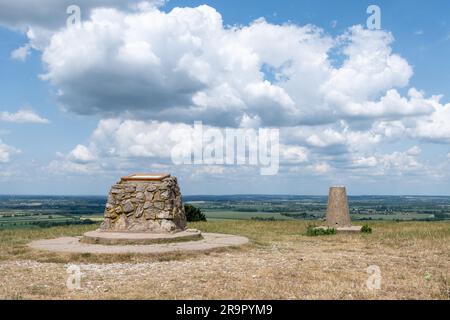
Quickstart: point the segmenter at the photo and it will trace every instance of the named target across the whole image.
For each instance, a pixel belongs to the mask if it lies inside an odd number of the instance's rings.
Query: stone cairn
[[[186,219],[180,191],[176,177],[173,177],[168,174],[137,174],[125,177],[111,188],[107,202],[104,217],[104,221],[99,230],[106,232],[128,232],[163,233],[174,233],[186,230]]]
[[[327,227],[334,228],[351,227],[351,220],[349,210],[346,188],[342,186],[336,186],[330,188],[329,193],[327,211],[326,219]]]

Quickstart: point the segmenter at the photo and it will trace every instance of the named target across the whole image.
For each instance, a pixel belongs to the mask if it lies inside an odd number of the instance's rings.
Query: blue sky
[[[38,4],[25,0],[18,0],[13,4],[0,4],[0,194],[106,194],[110,186],[122,175],[137,171],[168,171],[178,176],[185,194],[232,194],[243,193],[296,194],[325,194],[331,184],[346,184],[351,194],[450,194],[450,59],[450,3],[446,1],[221,1],[170,1],[160,6],[130,8],[136,1],[105,1],[116,13],[96,9],[96,1],[60,1],[46,0]],[[198,121],[215,128],[242,127],[244,116],[252,119],[252,128],[277,127],[281,134],[281,167],[277,176],[260,176],[258,168],[233,166],[175,166],[170,160],[170,133]],[[66,9],[67,4],[79,4],[82,14],[82,27],[74,31],[65,30]],[[366,30],[367,6],[375,4],[381,8],[382,30],[371,33]],[[290,80],[284,82],[267,75],[259,79],[258,71],[264,72],[262,65],[272,65]],[[88,24],[99,26],[106,21],[111,24],[108,36],[94,33]],[[149,48],[159,63],[158,67],[141,53]],[[121,23],[126,19],[136,22],[121,34]],[[181,57],[198,57],[181,66]],[[126,62],[115,56],[114,52],[125,52]],[[285,47],[299,52],[281,52],[276,48]],[[196,38],[203,42],[199,48],[194,40],[185,40]],[[230,89],[229,95],[223,98],[224,87]],[[286,62],[292,63],[294,67],[285,69]],[[316,63],[320,55],[325,55],[322,62]],[[224,48],[228,54],[216,54]],[[371,56],[364,61],[367,49]],[[432,97],[442,95],[440,101]]]

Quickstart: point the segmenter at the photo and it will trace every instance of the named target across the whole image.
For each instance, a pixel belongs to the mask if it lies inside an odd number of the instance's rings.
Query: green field
[[[7,214],[0,214],[0,228],[21,228],[38,227],[39,224],[46,223],[45,226],[57,225],[62,223],[73,224],[78,224],[84,221],[90,221],[98,223],[103,221],[103,214],[89,215],[39,214],[28,214],[24,211],[23,213]],[[248,212],[228,210],[208,210],[203,210],[208,220],[262,220],[290,221],[299,220],[307,220],[314,221],[323,219],[324,215],[320,216],[309,216],[308,219],[302,219],[301,213],[291,212],[289,217],[281,213],[263,212]],[[420,220],[430,216],[428,215],[413,213],[395,213],[387,215],[375,214],[368,215],[352,214],[351,216],[353,221],[370,220],[387,220],[385,221],[402,220],[406,221],[413,220]]]
[[[368,214],[364,215],[358,214],[351,214],[351,218],[354,220],[384,220],[388,221],[399,220],[405,221],[418,220],[423,220],[428,218],[432,220],[433,216],[428,214],[412,213],[405,213],[399,212],[395,213],[395,212],[388,215],[376,214]]]
[[[242,212],[226,210],[204,210],[206,217],[210,220],[250,220],[256,218],[261,218],[265,219],[272,218],[278,221],[299,220],[305,220],[300,218],[295,218],[291,216],[287,216],[280,213],[260,212]],[[353,220],[387,220],[385,221],[402,220],[406,221],[415,220],[419,220],[424,218],[424,214],[412,213],[394,213],[388,215],[374,214],[368,215],[352,214],[351,216]],[[324,216],[322,217],[318,217],[315,219],[311,218],[307,220],[321,220]],[[301,214],[299,211],[299,213],[291,212],[292,215]],[[428,215],[427,217],[432,217]]]
[[[102,220],[102,216],[98,216],[98,220],[95,220],[90,217],[83,217],[79,215],[55,214],[40,214],[24,212],[17,212],[13,213],[4,213],[0,214],[0,229],[22,228],[48,227],[61,225],[80,224],[89,224],[98,221]]]
[[[237,195],[235,196],[187,196],[183,198],[185,203],[190,203],[202,210],[209,220],[256,220],[279,221],[318,221],[324,219],[327,205],[327,196],[295,196],[247,195]],[[106,197],[98,197],[42,196],[0,196],[0,229],[15,228],[30,228],[58,226],[68,224],[98,223],[102,221]],[[349,203],[351,216],[354,221],[369,221],[374,220],[397,221],[441,221],[450,220],[450,197],[410,196],[358,196],[349,198]]]
[[[214,210],[205,210],[204,212],[208,220],[250,220],[253,218],[262,218],[264,219],[273,218],[276,220],[293,220],[295,219],[285,216],[278,213],[258,212],[245,212]]]
[[[56,223],[65,222],[70,222],[79,221],[79,217],[75,216],[53,215],[28,215],[25,214],[21,215],[17,215],[9,217],[0,216],[0,228],[17,227],[24,227],[33,225],[33,223],[40,222]]]

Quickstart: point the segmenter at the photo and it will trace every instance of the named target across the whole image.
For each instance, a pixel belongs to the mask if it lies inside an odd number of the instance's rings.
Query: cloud
[[[86,145],[78,145],[72,150],[66,154],[60,154],[58,160],[54,160],[48,168],[50,172],[65,172],[89,174],[103,172],[113,172],[123,170],[129,170],[163,164],[172,166],[171,153],[176,144],[185,141],[183,134],[191,134],[193,130],[191,126],[184,124],[163,123],[151,121],[124,120],[113,118],[100,120]]]
[[[72,5],[77,5],[80,9],[81,19],[87,18],[95,8],[116,8],[126,12],[130,12],[162,6],[166,0],[144,0],[140,1],[132,0],[77,0],[75,3],[71,0],[43,0],[39,1],[29,0],[18,0],[14,1],[0,1],[0,26],[4,26],[11,29],[19,31],[27,35],[29,42],[12,52],[12,57],[24,61],[31,48],[38,50],[43,50],[48,45],[53,34],[66,26],[66,22],[71,13],[67,13],[68,7]]]
[[[51,82],[58,90],[57,99],[66,109],[79,114],[98,114],[104,117],[116,117],[190,123],[200,119],[213,126],[233,126],[248,125],[249,120],[262,126],[291,126],[308,124],[333,123],[343,119],[351,121],[365,119],[400,119],[404,117],[426,115],[433,111],[423,94],[411,88],[406,98],[399,94],[398,88],[406,88],[413,73],[412,68],[402,57],[392,52],[393,35],[384,31],[366,30],[359,26],[352,27],[344,34],[334,39],[315,26],[273,25],[260,18],[247,26],[225,27],[220,14],[214,8],[204,5],[196,8],[176,8],[167,13],[154,8],[131,12],[109,9],[95,9],[80,27],[62,29],[53,35],[50,44],[42,51],[46,72],[42,78]],[[341,66],[334,66],[330,57],[332,50],[339,50],[345,60]],[[269,47],[267,43],[278,43]]]
[[[211,175],[223,175],[225,172],[225,167],[221,166],[202,166],[194,171],[193,175],[200,175],[204,174]]]
[[[415,138],[419,138],[426,141],[449,144],[450,142],[450,103],[444,105],[440,103],[442,96],[437,96],[432,98],[430,101],[434,109],[433,113],[426,117],[422,117],[415,119],[414,125],[410,125],[409,132],[410,135]]]
[[[331,167],[326,163],[319,163],[314,166],[314,170],[318,173],[323,174],[328,173],[331,169]]]
[[[0,112],[0,121],[15,123],[28,123],[43,124],[47,124],[51,121],[42,117],[35,113],[34,111],[26,109],[22,109],[15,113],[5,112],[7,111]]]
[[[66,176],[69,174],[90,175],[93,174],[99,175],[103,175],[112,171],[112,168],[108,168],[105,171],[99,164],[95,163],[79,163],[65,159],[60,159],[58,160],[52,160],[47,166],[43,168],[44,172],[54,175],[61,175]]]
[[[14,1],[4,1],[0,2],[0,25],[21,30],[27,30],[30,28],[37,27],[51,30],[55,30],[64,26],[68,16],[66,11],[69,6],[75,4],[80,7],[82,16],[89,16],[90,12],[95,8],[102,7],[108,7],[117,8],[123,10],[132,10],[146,5],[153,6],[161,6],[165,1],[159,1],[111,0],[79,0],[75,1],[69,0],[42,0],[38,1],[30,0],[16,0]]]
[[[154,121],[144,122],[146,121],[127,120],[123,121],[119,119],[105,119],[100,121],[96,129],[91,136],[89,147],[93,154],[98,154],[104,157],[131,158],[163,158],[170,159],[172,149],[177,142],[170,139],[172,133],[183,132],[192,132],[192,127],[184,124],[179,124],[161,123]]]
[[[394,39],[390,33],[378,30],[370,30],[364,29],[360,26],[355,26],[350,28],[346,33],[338,38],[339,42],[342,47],[342,53],[346,59],[340,68],[334,69],[330,78],[325,85],[325,90],[335,96],[334,91],[345,97],[353,97],[354,100],[365,101],[369,98],[374,98],[390,89],[397,87],[403,87],[407,85],[413,73],[412,69],[406,61],[397,54],[392,53],[391,45]]]
[[[422,152],[421,148],[417,146],[415,146],[411,148],[406,152],[407,155],[412,156],[419,156]]]
[[[229,150],[226,144],[227,134],[238,134],[238,132],[230,132],[225,128],[203,126],[200,134],[196,126],[179,123],[175,124],[167,122],[147,121],[113,119],[104,119],[100,121],[86,144],[77,146],[66,154],[59,154],[59,159],[52,164],[53,169],[83,172],[90,172],[94,170],[99,170],[99,166],[113,168],[121,167],[131,169],[146,163],[162,164],[175,167],[174,156],[184,156],[175,153],[179,150],[197,155],[203,155],[203,164],[208,167],[208,150],[216,150],[218,140],[210,138],[216,133],[222,136],[222,157],[223,163],[217,163],[220,167],[225,164],[225,155]],[[286,165],[298,165],[308,162],[308,150],[300,146],[280,143],[279,161]],[[258,166],[254,163],[250,163],[250,154],[259,154],[258,144],[246,144],[247,152],[243,159],[241,154],[234,154],[233,164],[242,161],[243,165]],[[261,133],[256,129],[248,129],[241,132],[247,136],[253,136],[261,139]]]
[[[30,55],[31,46],[30,44],[26,44],[18,48],[11,52],[11,58],[15,60],[24,61],[25,61],[28,56]]]
[[[11,161],[11,157],[14,155],[19,154],[21,151],[13,147],[6,144],[4,144],[0,139],[0,164],[8,163]]]
[[[69,160],[75,163],[84,164],[92,162],[96,160],[96,157],[92,154],[88,148],[82,145],[78,145],[69,153],[68,158]]]
[[[31,43],[15,51],[17,59],[25,58],[30,48],[41,51],[45,70],[41,78],[54,86],[59,104],[68,112],[97,116],[102,119],[88,141],[76,146],[51,164],[54,170],[88,173],[126,170],[130,168],[158,165],[171,168],[170,156],[175,143],[170,137],[192,134],[194,121],[202,120],[206,129],[219,130],[229,127],[256,129],[262,127],[276,127],[281,129],[280,161],[293,172],[328,176],[339,172],[372,176],[409,174],[419,170],[428,174],[434,169],[422,162],[426,142],[450,144],[450,105],[442,102],[442,96],[430,96],[409,84],[415,70],[406,60],[393,50],[394,36],[385,30],[367,30],[360,26],[352,26],[335,38],[314,25],[272,24],[260,18],[247,25],[224,26],[220,13],[206,5],[193,8],[176,8],[169,12],[161,11],[155,3],[131,6],[128,1],[81,1],[82,25],[75,27],[65,28],[65,3],[47,0],[47,6],[41,12],[36,2],[20,1],[16,4],[0,4],[0,22],[25,31]],[[224,175],[228,169],[221,166],[211,166],[198,173]],[[11,18],[3,13],[28,3],[31,7]],[[0,118],[7,119],[20,119],[15,114],[3,113]],[[199,148],[186,142],[184,148]],[[408,150],[398,145],[416,145]],[[35,122],[47,120],[36,115]],[[54,14],[63,11],[62,17]]]
[[[280,148],[280,156],[284,164],[299,164],[303,163],[308,162],[308,151],[306,148],[298,146],[292,145],[281,145]]]
[[[422,147],[414,146],[403,152],[381,153],[379,147],[389,140],[394,141],[405,133],[404,128],[396,121],[375,123],[370,131],[354,131],[343,122],[339,125],[314,127],[306,126],[285,129],[281,131],[280,154],[280,164],[284,166],[305,170],[309,168],[318,174],[327,174],[331,172],[347,172],[351,171],[350,175],[363,174],[371,176],[412,174],[416,169],[428,174],[435,171],[419,162],[418,158],[422,153]],[[189,139],[195,132],[194,126],[189,124],[111,118],[101,120],[85,145],[78,145],[71,151],[52,164],[53,168],[63,171],[91,173],[123,170],[128,171],[154,164],[166,165],[168,170],[178,170],[172,161],[172,153],[175,147],[184,150],[193,150],[197,153],[210,148],[212,141],[203,140],[203,150],[201,144]],[[214,127],[203,125],[203,133],[214,130],[224,133],[224,128]],[[203,174],[211,173],[221,166],[215,166],[215,169],[201,170]],[[244,166],[238,166],[236,170],[245,170]]]
[[[188,137],[193,134],[195,129],[193,125],[178,123],[111,118],[101,120],[85,144],[79,145],[65,154],[60,154],[59,159],[52,161],[46,169],[49,173],[63,175],[100,175],[113,177],[136,171],[166,171],[182,176],[186,179],[202,179],[208,177],[221,177],[226,180],[241,179],[254,179],[259,176],[258,167],[246,165],[177,165],[172,162],[171,156],[175,146],[188,150],[202,150],[199,144],[192,144]],[[321,139],[325,140],[337,134],[336,144],[340,148],[330,146],[316,147],[305,143],[297,137],[292,137],[289,130],[281,132],[280,151],[280,168],[279,177],[289,178],[293,173],[298,174],[305,178],[310,177],[323,178],[338,184],[356,179],[380,179],[384,177],[404,177],[401,179],[413,179],[420,176],[429,179],[449,179],[445,164],[434,162],[422,155],[428,153],[417,145],[400,151],[383,152],[387,140],[397,141],[397,138],[392,139],[390,130],[383,130],[389,134],[384,136],[381,132],[374,135],[373,131],[355,131],[344,125],[332,127],[329,132],[322,135],[323,127],[296,127],[295,130],[303,130],[309,134],[313,132]],[[216,130],[223,132],[224,128],[203,125],[203,131]],[[387,128],[386,124],[377,124],[376,128]],[[211,145],[204,141],[204,151]]]
[[[399,176],[412,175],[410,176],[421,175],[429,176],[436,174],[436,170],[426,164],[421,162],[418,158],[422,151],[419,147],[415,146],[404,152],[400,151],[395,151],[391,153],[384,153],[374,152],[370,155],[362,156],[353,155],[349,164],[348,167],[353,173],[368,176]]]
[[[386,136],[382,132],[378,132],[372,128],[361,130],[352,129],[347,122],[342,121],[338,124],[315,126],[301,126],[285,128],[282,131],[282,136],[286,141],[286,143],[304,146],[316,153],[331,155],[335,155],[346,154],[352,152],[359,152],[369,150],[384,140],[386,140]]]
[[[352,159],[352,162],[350,166],[352,169],[359,168],[373,168],[377,166],[379,162],[378,161],[376,157],[372,156],[365,157],[363,156],[361,157],[357,157]]]
[[[391,173],[396,173],[401,174],[405,172],[418,173],[420,169],[424,171],[424,165],[419,162],[416,158],[416,155],[412,155],[408,152],[404,153],[396,151],[391,154],[387,154],[382,156],[379,160],[382,165],[382,169]]]

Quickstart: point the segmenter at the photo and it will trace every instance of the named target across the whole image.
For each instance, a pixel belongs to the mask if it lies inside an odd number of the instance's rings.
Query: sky
[[[65,195],[106,195],[111,185],[125,175],[136,172],[168,172],[178,177],[183,194],[278,194],[325,195],[331,185],[346,185],[351,195],[450,195],[450,3],[445,0],[421,1],[312,1],[286,0],[282,1],[94,0],[0,1],[0,194]],[[179,164],[173,161],[174,149],[190,150],[197,122],[210,132],[224,132],[228,129],[241,129],[256,133],[261,129],[277,130],[279,134],[278,171],[272,175],[261,175],[261,163],[244,165],[215,163]],[[380,29],[369,29],[367,7],[377,5],[380,9]],[[74,11],[65,12],[71,4],[80,8],[80,21],[68,26],[66,20],[75,17]],[[203,141],[206,148],[212,141]]]

